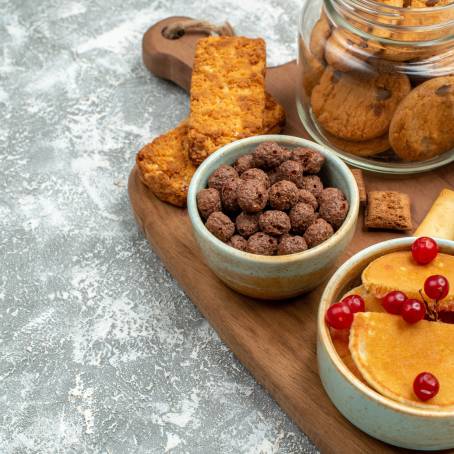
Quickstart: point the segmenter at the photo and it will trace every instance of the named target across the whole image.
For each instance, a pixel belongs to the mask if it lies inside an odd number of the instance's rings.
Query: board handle
[[[179,23],[193,19],[182,16],[173,16],[160,21],[148,29],[142,39],[142,52],[144,65],[156,76],[173,82],[188,92],[190,91],[193,64],[198,40],[207,36],[207,31],[192,30],[175,39],[165,38],[165,30]],[[287,124],[284,130],[284,134],[293,135],[301,137],[309,137],[302,126],[296,108],[294,85],[298,79],[296,62],[292,61],[279,66],[267,68],[266,75],[266,90],[285,108],[287,115]]]
[[[150,27],[143,37],[142,44],[142,51],[143,61],[146,67],[156,76],[173,82],[188,92],[190,88],[192,69],[196,46],[199,39],[208,36],[204,32],[192,30],[174,39],[166,38],[165,31],[183,21],[192,20],[191,18],[182,16],[173,16],[163,20]]]

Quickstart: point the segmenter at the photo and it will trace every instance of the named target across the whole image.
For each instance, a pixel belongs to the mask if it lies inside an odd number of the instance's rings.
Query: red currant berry
[[[428,372],[421,372],[415,379],[413,385],[414,392],[419,399],[423,401],[429,400],[438,394],[439,390],[439,383],[437,378],[432,374]]]
[[[444,276],[440,275],[434,275],[427,278],[424,285],[424,290],[427,296],[432,299],[438,301],[443,300],[448,295],[449,291],[449,282]]]
[[[402,308],[402,314],[401,312],[402,317],[407,323],[412,324],[416,323],[424,319],[426,311],[424,304],[418,300],[414,299],[408,299],[403,303]]]
[[[382,304],[386,311],[394,315],[400,315],[402,311],[402,307],[403,303],[407,300],[407,296],[403,292],[397,291],[392,291],[386,295],[382,301]]]
[[[429,263],[436,258],[439,250],[438,245],[434,239],[427,237],[421,237],[414,241],[411,249],[413,258],[417,263],[421,265],[425,265]]]
[[[329,307],[326,313],[325,318],[327,324],[331,327],[337,329],[349,329],[353,322],[353,314],[348,305],[341,302],[333,304]]]
[[[365,302],[363,298],[359,295],[349,295],[342,300],[341,303],[347,304],[352,313],[365,312]]]

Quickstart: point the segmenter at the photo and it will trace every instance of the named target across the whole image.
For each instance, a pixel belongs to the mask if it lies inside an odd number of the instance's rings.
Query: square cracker
[[[188,150],[191,161],[197,165],[221,146],[239,139],[259,134],[263,131],[265,106],[265,84],[266,54],[264,39],[252,39],[241,37],[208,37],[200,40],[197,46],[191,83],[190,112],[188,135]]]
[[[403,193],[391,191],[372,191],[368,193],[368,202],[365,219],[365,224],[367,228],[380,229],[386,229],[406,231],[412,229],[411,204],[409,196]]]

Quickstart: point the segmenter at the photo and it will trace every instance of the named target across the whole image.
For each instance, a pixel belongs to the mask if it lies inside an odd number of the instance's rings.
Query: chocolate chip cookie
[[[365,157],[374,156],[387,150],[390,148],[389,138],[389,134],[387,133],[379,137],[370,140],[357,142],[349,141],[335,137],[334,135],[330,134],[325,131],[324,133],[330,144],[343,151],[361,157]]]
[[[306,45],[301,37],[299,40],[299,51],[302,71],[301,75],[302,79],[300,83],[302,88],[305,95],[309,97],[311,94],[313,89],[319,82],[322,76],[325,69],[325,64],[314,56]]]
[[[373,76],[368,76],[357,74],[343,73],[331,67],[327,67],[318,85],[314,88],[311,98],[313,112],[321,126],[330,133],[342,139],[353,141],[364,141],[374,139],[383,135],[388,131],[389,125],[396,109],[400,102],[410,91],[411,87],[408,77],[402,74],[380,74]]]
[[[443,6],[447,5],[453,2],[451,1],[453,0],[410,0],[412,9],[413,8],[427,8]]]
[[[313,55],[320,61],[324,61],[324,56],[326,43],[331,34],[331,27],[326,15],[322,15],[315,25],[312,31],[310,42],[310,50]]]
[[[389,134],[391,145],[398,156],[407,161],[417,161],[429,159],[448,151],[454,149],[454,76],[440,77],[425,82],[413,90],[402,102],[396,111],[391,123]]]
[[[327,63],[335,69],[344,72],[355,71],[366,72],[371,70],[366,61],[382,50],[380,49],[372,49],[367,41],[343,29],[339,28],[333,31],[326,43],[325,50],[325,59]]]

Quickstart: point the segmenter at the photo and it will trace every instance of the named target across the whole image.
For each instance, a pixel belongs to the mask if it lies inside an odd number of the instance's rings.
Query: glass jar
[[[386,173],[414,173],[433,169],[454,161],[454,0],[305,0],[299,29],[298,46],[298,79],[297,101],[300,118],[309,134],[319,143],[327,146],[349,163],[368,170]]]

